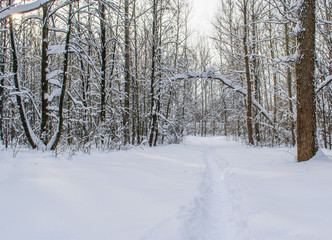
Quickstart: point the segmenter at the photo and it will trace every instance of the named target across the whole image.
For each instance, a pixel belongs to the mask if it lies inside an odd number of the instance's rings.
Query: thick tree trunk
[[[315,0],[303,0],[301,5],[299,8],[299,19],[297,27],[298,29],[297,37],[298,47],[298,58],[296,64],[297,113],[297,157],[298,161],[306,161],[313,157],[317,151],[316,126],[316,113],[315,84],[315,8]]]

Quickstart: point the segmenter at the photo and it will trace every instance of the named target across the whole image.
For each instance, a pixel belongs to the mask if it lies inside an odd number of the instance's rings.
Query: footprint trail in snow
[[[203,180],[200,189],[200,197],[195,200],[193,206],[190,211],[191,216],[185,225],[185,229],[184,234],[188,240],[226,240],[249,239],[246,233],[246,224],[243,218],[241,218],[239,201],[241,200],[240,192],[234,176],[230,171],[229,163],[224,159],[220,158],[216,158],[215,153],[213,149],[208,149],[204,151],[204,159],[206,163],[206,168]]]

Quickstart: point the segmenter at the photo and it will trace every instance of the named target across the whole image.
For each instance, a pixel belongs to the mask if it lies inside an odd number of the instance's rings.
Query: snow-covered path
[[[211,240],[228,239],[238,239],[239,234],[241,231],[239,221],[237,218],[234,207],[235,203],[230,194],[228,170],[229,164],[228,162],[221,158],[218,162],[216,160],[215,151],[211,149],[207,149],[204,154],[204,158],[206,163],[206,168],[203,180],[200,189],[200,197],[195,200],[195,203],[191,211],[192,215],[186,223],[186,233],[188,239],[207,239]]]
[[[322,158],[305,163],[296,163],[291,149],[253,148],[226,140],[222,137],[214,138],[188,137],[183,144],[152,148],[106,153],[79,154],[71,158],[63,156],[56,158],[47,153],[31,151],[19,152],[16,158],[12,158],[10,151],[0,151],[0,239],[9,240],[88,240],[95,239],[106,240],[110,239],[127,240],[229,240],[304,240],[308,239],[332,240],[332,160]]]

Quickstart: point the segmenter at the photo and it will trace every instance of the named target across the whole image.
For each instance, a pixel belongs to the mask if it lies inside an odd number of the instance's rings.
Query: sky
[[[191,23],[194,28],[199,30],[200,33],[210,35],[211,30],[212,28],[210,23],[213,19],[213,15],[214,16],[218,8],[218,2],[221,0],[188,0],[193,3],[192,4],[193,9],[192,10],[192,16]]]

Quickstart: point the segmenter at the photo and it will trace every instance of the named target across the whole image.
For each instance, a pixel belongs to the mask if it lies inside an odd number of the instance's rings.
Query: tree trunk
[[[295,133],[294,114],[292,99],[293,98],[292,89],[292,80],[291,69],[289,65],[291,63],[286,63],[288,64],[287,69],[287,83],[288,97],[289,117],[289,126],[291,133],[291,145],[294,146],[295,146],[296,136],[295,138]],[[286,55],[289,56],[290,56],[290,47],[289,30],[288,23],[285,23],[285,41]],[[286,10],[286,6],[285,9],[283,10]]]
[[[101,70],[100,91],[101,95],[100,104],[100,119],[102,123],[105,121],[106,115],[106,63],[106,55],[107,57],[106,50],[106,25],[105,20],[106,22],[105,15],[105,7],[104,3],[100,0],[99,0],[99,4],[100,24],[100,43],[101,51],[100,49],[101,61]]]
[[[125,89],[124,110],[123,116],[124,136],[124,145],[131,142],[130,141],[129,127],[130,107],[129,109],[130,103],[130,84],[131,78],[130,47],[130,28],[129,7],[129,0],[125,0],[124,2],[125,6],[125,62],[124,75],[125,81],[124,85]]]
[[[39,146],[38,145],[28,121],[26,114],[23,100],[21,94],[20,81],[18,64],[18,55],[15,36],[14,31],[13,21],[12,16],[9,21],[10,29],[10,37],[12,52],[13,70],[15,87],[16,89],[16,100],[19,108],[20,118],[22,122],[23,128],[27,139],[32,148],[36,148]]]
[[[158,15],[157,8],[158,0],[154,0],[153,3],[153,14],[152,33],[152,37],[153,37],[152,41],[151,70],[151,84],[150,88],[151,104],[151,129],[150,133],[149,142],[150,147],[153,146],[157,127],[157,115],[156,111],[155,94],[155,82],[156,62],[156,52],[158,40],[157,39],[158,35],[157,30],[157,24],[158,18],[157,20]]]
[[[247,0],[243,0],[243,21],[244,25],[243,46],[244,50],[245,70],[246,74],[247,90],[247,125],[248,137],[248,141],[250,145],[254,145],[253,135],[252,120],[252,91],[250,75],[249,61],[248,50],[248,45],[247,38],[248,34],[247,17]]]
[[[58,128],[51,140],[50,142],[50,146],[47,147],[48,149],[55,150],[59,142],[61,137],[64,119],[63,118],[64,101],[66,93],[66,88],[69,72],[68,74],[69,56],[69,48],[70,38],[72,26],[71,27],[72,18],[71,14],[72,10],[72,6],[71,3],[69,7],[68,20],[67,25],[68,27],[66,35],[65,50],[65,54],[63,62],[63,67],[64,65],[63,72],[63,78],[60,97],[59,108],[59,117]]]
[[[252,60],[253,67],[254,83],[254,99],[259,103],[261,103],[260,98],[260,86],[259,71],[258,66],[259,68],[259,60],[256,55],[258,55],[257,46],[257,35],[256,37],[257,31],[256,21],[258,19],[255,12],[255,1],[253,1],[252,4],[252,43],[252,55],[253,53]],[[260,137],[259,118],[259,110],[255,110],[254,113],[254,120],[255,118],[254,128],[256,144],[258,145],[261,140]]]
[[[45,143],[43,144],[47,144],[48,139],[47,134],[47,129],[46,127],[48,119],[48,100],[46,96],[47,96],[48,92],[48,81],[47,77],[48,59],[48,52],[47,54],[49,44],[48,35],[49,30],[48,29],[48,14],[49,4],[46,4],[43,8],[42,34],[42,44],[41,55],[42,53],[41,60],[41,124],[40,128],[41,128],[40,132],[41,140]]]
[[[4,141],[3,124],[4,126],[3,118],[4,120],[4,96],[4,88],[5,80],[4,82],[5,74],[5,57],[6,51],[5,53],[6,45],[6,37],[7,37],[5,32],[1,32],[0,38],[1,42],[0,49],[0,140],[3,141]],[[6,22],[7,21],[3,20],[0,26],[0,28],[4,28],[6,24]],[[2,7],[1,2],[0,3],[0,7]]]
[[[272,131],[273,131],[272,142],[272,146],[275,144],[277,136],[276,135],[277,114],[277,112],[279,103],[278,105],[277,91],[278,93],[277,84],[277,77],[276,72],[273,65],[272,65],[273,83],[273,121],[274,123]],[[275,54],[274,50],[275,48],[275,44],[273,38],[272,24],[271,22],[269,26],[270,44],[270,53],[271,59],[274,59],[275,58]],[[272,16],[270,8],[269,11],[269,18],[272,19]]]
[[[316,136],[316,117],[315,80],[315,6],[315,0],[303,0],[298,12],[299,18],[297,28],[299,28],[297,33],[298,51],[299,56],[296,62],[296,68],[297,112],[297,158],[299,162],[308,160],[316,154],[318,148]]]

